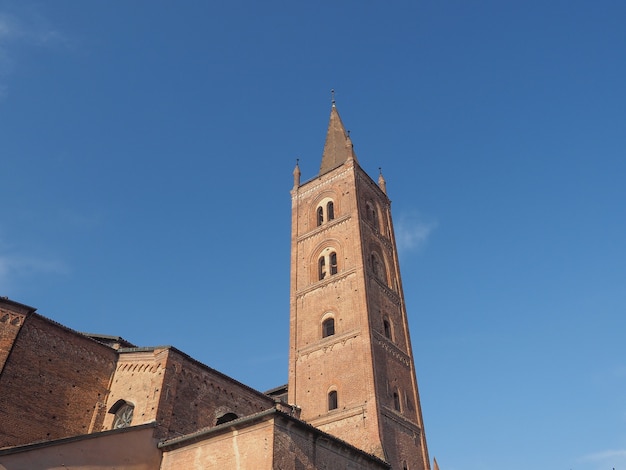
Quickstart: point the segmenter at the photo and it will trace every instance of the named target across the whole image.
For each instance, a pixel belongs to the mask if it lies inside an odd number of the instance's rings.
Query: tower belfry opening
[[[394,233],[386,182],[380,173],[377,184],[359,165],[350,137],[341,120],[333,98],[319,175],[301,185],[297,166],[292,192],[291,282],[290,295],[290,344],[288,402],[301,407],[301,418],[313,425],[389,462],[393,469],[429,470],[429,462]]]

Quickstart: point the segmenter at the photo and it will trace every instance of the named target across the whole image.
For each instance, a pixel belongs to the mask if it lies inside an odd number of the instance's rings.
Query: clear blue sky
[[[300,158],[304,181],[317,174],[330,110],[330,89],[335,88],[338,108],[362,166],[374,177],[382,165],[392,205],[429,449],[444,470],[543,469],[626,470],[626,1],[362,1],[322,2],[6,1],[0,2],[0,294],[38,308],[38,312],[77,330],[118,335],[142,346],[169,344],[261,391],[287,382],[291,185],[295,159]]]

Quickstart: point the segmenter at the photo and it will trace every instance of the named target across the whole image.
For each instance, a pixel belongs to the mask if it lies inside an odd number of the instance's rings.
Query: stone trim
[[[328,276],[328,278],[320,281],[317,281],[301,290],[296,292],[296,299],[305,296],[306,294],[332,283],[345,280],[349,276],[357,272],[357,268],[352,268],[352,269],[338,273],[334,275]]]
[[[312,230],[302,235],[297,238],[297,242],[299,243],[307,239],[322,233],[341,224],[347,221],[351,218],[351,214],[346,214],[316,227]]]
[[[332,349],[333,346],[339,343],[343,343],[345,344],[348,340],[353,339],[361,335],[361,330],[355,330],[339,335],[334,335],[324,338],[320,339],[318,343],[308,346],[297,351],[298,357],[299,358],[302,356],[306,356],[313,352],[323,349]]]
[[[350,418],[357,415],[361,414],[366,415],[366,410],[365,406],[361,405],[356,406],[348,409],[340,410],[333,410],[322,416],[313,420],[311,420],[310,424],[317,427],[332,423],[335,423],[341,420]]]
[[[386,351],[395,359],[406,367],[410,368],[411,362],[410,357],[393,343],[379,332],[374,330],[374,335],[379,346]]]
[[[302,199],[312,192],[317,192],[321,188],[329,184],[338,179],[342,178],[345,174],[349,172],[351,168],[346,168],[345,170],[336,174],[329,178],[322,181],[322,176],[317,176],[307,181],[301,185],[296,193],[291,199]],[[299,189],[317,180],[320,181],[315,185],[314,185],[302,192]],[[337,169],[344,164],[344,162],[336,167]],[[328,170],[330,171],[324,174],[324,175],[328,174],[332,170]]]
[[[406,433],[411,435],[416,438],[421,435],[421,428],[416,424],[411,421],[396,411],[388,407],[383,405],[381,408],[381,414],[385,417],[390,419],[400,425],[402,430]]]

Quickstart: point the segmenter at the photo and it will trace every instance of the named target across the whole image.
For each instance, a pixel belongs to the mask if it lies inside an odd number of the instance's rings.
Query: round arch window
[[[134,410],[134,406],[130,404],[126,403],[119,407],[115,413],[112,428],[117,429],[128,427],[131,425],[133,417]]]

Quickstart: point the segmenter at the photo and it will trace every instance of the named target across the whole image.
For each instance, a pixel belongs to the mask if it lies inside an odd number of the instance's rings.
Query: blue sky
[[[374,177],[382,166],[391,198],[429,450],[443,470],[542,469],[605,470],[626,468],[626,361],[624,350],[626,299],[626,3],[618,1],[475,1],[322,2],[0,1],[0,294],[38,308],[38,312],[77,330],[119,335],[139,345],[169,344],[261,391],[287,382],[291,184],[295,160],[299,157],[304,181],[319,169],[330,108],[330,89],[335,88],[338,109],[351,135],[360,164]]]

